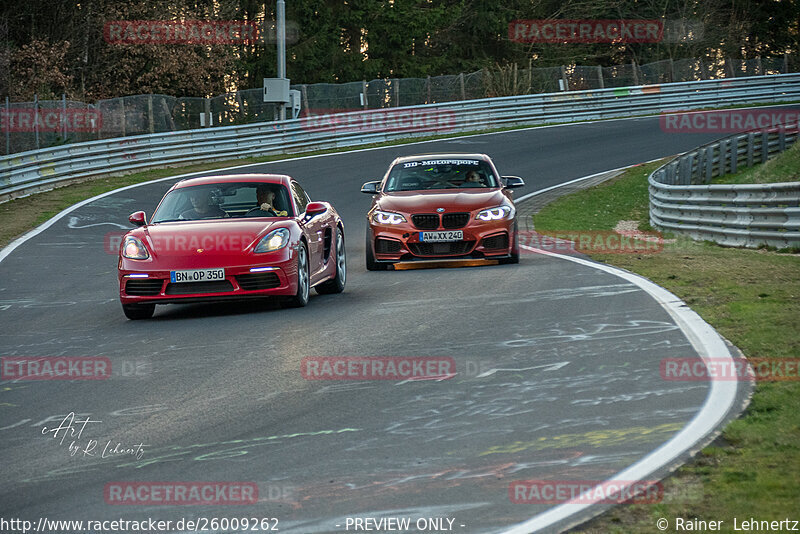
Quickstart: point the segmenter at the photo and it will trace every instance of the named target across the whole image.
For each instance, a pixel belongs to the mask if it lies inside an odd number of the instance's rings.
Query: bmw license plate
[[[170,281],[173,283],[192,282],[215,281],[224,280],[225,278],[224,268],[217,269],[180,270],[170,272]]]
[[[463,231],[459,230],[460,231],[447,231],[425,232],[420,232],[419,238],[421,242],[450,242],[463,240]]]

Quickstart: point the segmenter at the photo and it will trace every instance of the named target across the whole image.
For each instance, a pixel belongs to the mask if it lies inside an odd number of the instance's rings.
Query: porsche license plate
[[[170,272],[170,281],[173,283],[194,282],[215,281],[225,280],[224,268],[217,269],[180,270]]]
[[[450,242],[463,240],[463,231],[447,231],[425,232],[420,232],[419,238],[421,242]]]

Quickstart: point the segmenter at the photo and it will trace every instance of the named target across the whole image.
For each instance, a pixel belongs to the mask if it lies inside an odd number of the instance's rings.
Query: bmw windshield
[[[454,189],[493,188],[500,187],[498,178],[494,173],[492,168],[487,162],[477,159],[434,159],[400,162],[393,167],[389,174],[384,191],[391,192],[438,189]]]

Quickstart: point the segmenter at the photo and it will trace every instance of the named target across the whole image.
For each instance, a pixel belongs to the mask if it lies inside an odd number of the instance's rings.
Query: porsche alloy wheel
[[[335,259],[336,263],[336,270],[334,278],[314,287],[318,294],[328,294],[339,293],[343,291],[346,283],[346,258],[344,238],[343,232],[341,228],[337,228],[337,232],[335,250],[336,255]]]
[[[298,248],[297,257],[297,293],[293,296],[288,298],[283,304],[287,307],[303,307],[308,303],[310,288],[309,286],[310,280],[307,248],[304,242],[301,242]]]

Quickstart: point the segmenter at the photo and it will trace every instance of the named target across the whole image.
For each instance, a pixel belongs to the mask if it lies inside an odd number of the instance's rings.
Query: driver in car
[[[211,218],[228,217],[228,214],[217,205],[211,202],[211,191],[199,189],[190,191],[189,195],[193,208],[185,211],[180,214],[180,219],[189,220],[193,220]]]

